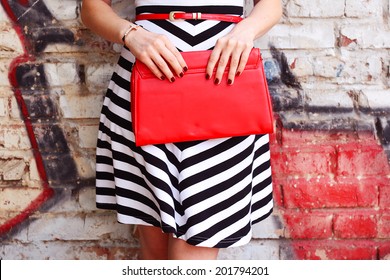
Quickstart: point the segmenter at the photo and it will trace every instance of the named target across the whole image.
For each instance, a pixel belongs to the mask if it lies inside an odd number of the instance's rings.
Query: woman
[[[268,135],[258,135],[160,145],[135,146],[131,123],[129,81],[132,63],[136,58],[144,62],[159,79],[174,83],[176,79],[184,79],[187,66],[179,51],[213,49],[208,65],[205,78],[216,84],[224,82],[233,85],[243,70],[255,39],[261,37],[280,19],[282,12],[280,0],[257,0],[249,16],[238,23],[225,20],[226,16],[242,16],[244,0],[136,0],[136,15],[149,15],[137,21],[137,25],[119,17],[112,9],[110,0],[83,0],[81,17],[85,25],[105,39],[125,45],[108,88],[101,115],[97,149],[97,204],[98,208],[115,209],[118,213],[118,222],[138,225],[141,247],[141,259],[217,259],[218,249],[248,244],[251,237],[251,226],[268,216],[272,211],[272,190]],[[193,14],[198,19],[200,14],[223,15],[221,20],[177,20],[181,15],[172,11],[182,11]],[[230,69],[226,80],[221,79],[230,57]],[[164,14],[168,19],[153,19],[153,14]]]

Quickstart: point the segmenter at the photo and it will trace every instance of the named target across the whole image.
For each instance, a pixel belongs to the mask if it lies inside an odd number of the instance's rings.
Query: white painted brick
[[[0,10],[0,24],[10,23],[9,22],[9,20],[7,15],[4,9],[2,7]]]
[[[4,117],[8,115],[8,109],[7,111],[8,105],[8,98],[0,98],[0,117]]]
[[[90,187],[92,188],[84,188],[80,190],[79,195],[79,203],[81,207],[83,210],[96,211],[96,198],[95,200],[96,192],[95,187]]]
[[[56,19],[60,21],[69,20],[75,20],[78,18],[77,9],[78,5],[78,1],[72,0],[64,0],[50,1],[46,0],[45,3],[50,12],[54,15],[55,15]]]
[[[381,79],[382,71],[382,64],[381,57],[371,55],[366,52],[362,53],[356,52],[343,53],[345,54],[341,57],[327,56],[314,58],[314,74],[316,77],[337,78],[338,82],[351,83],[373,83]]]
[[[103,260],[107,259],[108,255],[100,252],[103,250],[98,250],[99,244],[90,243],[82,244],[78,242],[71,242],[53,241],[49,242],[43,241],[45,242],[39,242],[6,244],[2,244],[0,248],[0,258],[7,260]],[[96,248],[96,251],[90,249],[89,247]]]
[[[98,131],[98,124],[94,125],[90,125],[80,126],[78,131],[79,135],[79,144],[81,148],[96,148],[97,137]]]
[[[313,59],[308,57],[296,57],[290,65],[290,69],[291,68],[293,74],[298,77],[308,76],[312,76],[314,73],[313,63]],[[293,64],[293,67],[291,67],[292,66]]]
[[[390,108],[390,91],[388,90],[364,90],[364,94],[367,99],[367,107],[376,110],[385,109],[389,110]]]
[[[41,179],[39,174],[35,158],[32,158],[29,162],[29,170],[30,180],[35,181],[39,181]]]
[[[252,229],[253,230],[252,237],[254,239],[265,239],[278,238],[283,235],[283,231],[282,224],[279,219],[279,218],[276,214],[272,214],[271,216],[264,220],[254,225]]]
[[[5,134],[3,130],[3,128],[0,124],[0,147],[4,147],[5,143],[5,137],[4,139]],[[0,153],[0,157],[1,159],[1,155]]]
[[[331,57],[316,57],[313,59],[314,75],[318,77],[327,77],[331,78],[338,77],[342,71],[345,67],[345,62],[338,58],[333,56]]]
[[[4,55],[15,57],[23,53],[23,48],[20,40],[16,33],[14,28],[9,24],[1,24],[0,27],[0,52]]]
[[[3,87],[8,87],[10,86],[9,77],[8,79],[9,70],[9,66],[11,62],[11,60],[7,59],[0,59],[0,86]],[[0,50],[2,46],[1,45],[1,41],[0,42]],[[1,53],[0,51],[0,55],[1,57]],[[1,38],[0,39],[1,40]]]
[[[11,159],[13,160],[8,160],[2,163],[1,170],[2,175],[4,180],[21,180],[24,174],[26,169],[26,165],[24,161],[20,159]]]
[[[334,27],[332,22],[319,21],[319,22],[304,21],[300,24],[291,25],[283,24],[278,24],[266,35],[256,42],[259,42],[259,47],[264,49],[268,48],[268,44],[271,43],[278,48],[287,49],[295,49],[299,48],[306,49],[329,48],[333,48],[335,44]]]
[[[390,48],[390,31],[386,29],[380,24],[361,24],[347,23],[340,28],[340,33],[348,38],[352,40],[356,40],[357,44],[360,48]]]
[[[92,214],[87,216],[85,222],[85,227],[87,235],[86,237],[88,238],[92,237],[97,239],[106,241],[113,240],[123,240],[127,241],[133,239],[132,235],[131,226],[129,225],[117,223],[117,216],[115,212],[103,213],[99,213],[97,214]]]
[[[370,17],[379,19],[382,17],[383,13],[383,5],[384,1],[380,0],[346,0],[345,9],[345,15],[348,17],[352,17],[365,18]],[[341,2],[343,1],[339,1],[337,2]]]
[[[0,188],[0,199],[1,211],[9,211],[9,213],[14,212],[16,216],[18,214],[29,206],[31,202],[38,197],[41,193],[43,189],[31,188],[26,188]]]
[[[230,260],[234,259],[241,260],[279,260],[279,241],[266,240],[262,241],[254,240],[248,244],[243,246],[224,249],[219,250],[218,260]]]
[[[19,106],[15,97],[13,96],[12,95],[11,100],[9,107],[10,113],[10,117],[13,119],[21,120],[21,112]]]
[[[351,98],[344,92],[330,92],[328,91],[306,90],[306,103],[308,107],[312,107],[321,108],[321,107],[328,108],[330,107],[335,109],[335,110],[339,109],[344,110],[353,110],[353,102]]]
[[[91,157],[89,158],[85,156],[74,156],[73,158],[76,164],[77,170],[78,170],[78,174],[80,177],[81,178],[93,178],[95,175],[95,158],[93,157],[94,158]]]
[[[119,224],[116,219],[116,214],[99,213],[83,216],[85,215],[54,215],[52,214],[42,215],[29,226],[29,240],[39,241],[60,240],[98,240],[107,239],[111,240],[124,239],[131,239],[131,232],[128,225]]]
[[[57,198],[59,198],[54,205],[50,208],[49,212],[52,214],[56,214],[57,215],[65,213],[76,215],[77,214],[84,214],[90,211],[96,211],[96,206],[95,208],[91,208],[86,210],[86,207],[83,208],[81,205],[79,197],[80,197],[80,193],[85,193],[84,189],[82,189],[76,190],[72,187],[61,188],[61,193],[57,195]]]
[[[113,65],[111,64],[90,64],[92,65],[87,65],[85,70],[86,76],[86,83],[90,91],[90,92],[94,92],[96,89],[96,87],[102,87],[106,88],[110,79],[112,75],[113,69]]]
[[[47,80],[49,85],[54,86],[61,86],[72,85],[76,84],[80,82],[79,78],[78,73],[77,67],[75,63],[47,63],[43,66],[45,67],[45,72]]]
[[[61,95],[60,98],[60,107],[63,112],[63,116],[66,118],[73,118],[77,119],[90,118],[98,118],[100,115],[100,110],[102,106],[102,97],[94,95],[81,96]]]
[[[311,1],[303,0],[292,0],[288,2],[286,8],[290,17],[309,17],[314,18],[319,17],[323,18],[332,17],[340,17],[344,15],[344,10],[345,6],[344,1],[335,0],[309,0]]]
[[[4,144],[5,148],[12,150],[19,149],[27,150],[31,148],[31,146],[30,141],[28,137],[27,132],[24,126],[12,126],[4,129]]]

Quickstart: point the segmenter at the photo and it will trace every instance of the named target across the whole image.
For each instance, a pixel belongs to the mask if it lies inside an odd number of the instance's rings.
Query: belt
[[[153,13],[149,14],[142,14],[136,15],[136,20],[167,20],[171,21],[186,20],[213,20],[229,22],[237,23],[241,21],[243,17],[231,15],[217,14],[203,14],[198,12],[194,13],[189,13],[178,11],[173,11],[167,14],[157,14]]]

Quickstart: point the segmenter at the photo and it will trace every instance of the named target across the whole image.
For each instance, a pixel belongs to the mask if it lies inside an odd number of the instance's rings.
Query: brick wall
[[[284,18],[268,35],[255,43],[263,49],[266,70],[275,111],[277,130],[271,142],[276,211],[269,219],[255,226],[253,241],[244,247],[222,250],[219,259],[390,259],[390,172],[389,168],[390,148],[390,25],[389,21],[390,5],[388,0],[284,0]],[[99,113],[103,95],[118,55],[119,48],[95,36],[83,27],[79,18],[79,0],[47,1],[1,0],[0,19],[0,259],[137,259],[138,244],[130,226],[117,224],[114,213],[95,209],[94,202],[94,153]],[[114,0],[114,8],[124,16],[132,17],[132,1]],[[247,11],[252,7],[247,0]]]

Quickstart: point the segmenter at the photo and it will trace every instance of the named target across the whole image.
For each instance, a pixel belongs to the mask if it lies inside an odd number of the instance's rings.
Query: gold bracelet
[[[131,24],[130,26],[125,32],[122,38],[123,43],[125,43],[126,36],[133,30],[137,30],[140,26],[139,26],[135,24]]]

